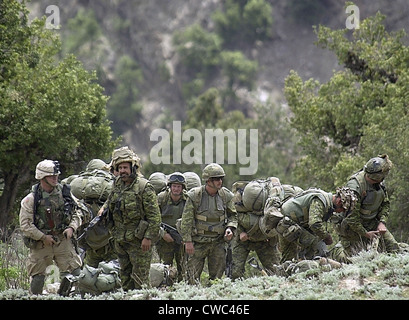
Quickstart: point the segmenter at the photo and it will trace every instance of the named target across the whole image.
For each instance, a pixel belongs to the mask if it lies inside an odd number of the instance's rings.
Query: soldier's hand
[[[248,240],[249,238],[247,233],[246,232],[242,232],[241,234],[240,232],[239,238],[240,236],[240,241],[244,241],[243,242]]]
[[[52,235],[46,235],[44,239],[42,239],[43,242],[45,246],[50,246],[57,243],[56,242],[55,240],[54,240]]]
[[[334,242],[333,241],[332,237],[329,233],[323,240],[326,245],[330,245]]]
[[[379,231],[380,235],[384,235],[382,234],[386,233],[387,229],[384,223],[381,222],[378,224],[377,231]]]
[[[366,237],[371,240],[372,240],[380,236],[379,233],[379,231],[368,231],[370,232],[366,232],[365,237]]]
[[[189,255],[193,255],[195,250],[194,251],[194,247],[193,242],[186,242],[185,245],[185,252]]]
[[[170,243],[174,242],[174,240],[169,233],[165,233],[163,236],[163,238],[166,242]]]
[[[151,247],[151,239],[143,238],[141,245],[142,251],[145,252],[149,251]]]
[[[66,228],[63,232],[64,236],[68,239],[71,239],[72,236],[74,231],[71,227]]]

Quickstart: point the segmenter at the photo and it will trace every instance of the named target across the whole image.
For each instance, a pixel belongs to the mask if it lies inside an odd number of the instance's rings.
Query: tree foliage
[[[0,176],[4,183],[4,189],[0,199],[0,227],[4,228],[10,219],[11,210],[22,186],[33,178],[32,173],[37,163],[45,158],[58,160],[65,165],[92,157],[106,157],[115,145],[111,137],[112,133],[105,109],[107,98],[103,93],[103,88],[96,83],[95,73],[86,71],[78,60],[72,55],[68,55],[60,61],[55,60],[60,48],[59,38],[52,31],[45,28],[45,19],[28,21],[28,12],[23,2],[5,0],[0,3],[0,99],[1,103],[0,116]]]
[[[409,171],[406,165],[409,147],[409,135],[407,130],[408,116],[408,105],[409,49],[401,42],[405,31],[387,32],[383,23],[384,16],[379,13],[362,21],[358,30],[335,30],[322,26],[316,29],[318,39],[317,44],[334,52],[345,69],[335,73],[327,83],[322,84],[312,79],[303,82],[294,70],[287,78],[285,85],[285,95],[294,114],[291,120],[292,125],[301,135],[301,145],[305,154],[296,168],[296,174],[301,181],[330,190],[345,183],[349,175],[363,167],[367,160],[379,154],[387,153],[395,165],[386,181],[392,200],[391,220],[395,228],[407,229],[408,223],[409,203],[407,194]]]

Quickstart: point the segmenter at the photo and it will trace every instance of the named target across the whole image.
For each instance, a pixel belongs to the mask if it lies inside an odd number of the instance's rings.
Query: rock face
[[[181,85],[187,78],[178,67],[179,61],[172,45],[172,34],[197,22],[209,31],[214,31],[214,26],[211,16],[214,11],[221,8],[223,0],[204,0],[200,1],[172,0],[127,1],[123,0],[101,1],[82,0],[66,1],[59,0],[52,3],[60,9],[61,34],[66,35],[69,20],[73,18],[83,9],[93,12],[101,30],[101,34],[95,44],[99,52],[90,56],[77,55],[89,68],[102,70],[101,85],[105,86],[106,94],[110,95],[114,92],[117,82],[114,73],[115,63],[122,55],[129,55],[137,62],[143,74],[144,80],[139,89],[143,109],[141,121],[132,128],[123,133],[125,143],[135,148],[142,157],[148,153],[150,145],[149,134],[153,129],[163,125],[163,113],[170,115],[175,120],[183,120],[185,116],[186,106],[181,93]],[[293,68],[305,79],[314,78],[322,82],[329,80],[334,70],[341,69],[335,56],[330,52],[319,48],[313,43],[317,40],[312,26],[322,24],[335,29],[345,28],[345,22],[348,16],[342,1],[332,0],[320,0],[320,8],[304,7],[304,12],[294,14],[295,7],[290,6],[293,1],[270,0],[273,10],[273,36],[270,40],[239,48],[250,59],[257,60],[260,67],[256,83],[256,97],[261,100],[271,99],[280,104],[284,103],[282,93],[285,78]],[[409,9],[409,3],[405,0],[397,0],[392,2],[381,0],[358,0],[354,2],[359,7],[361,20],[379,11],[386,15],[385,24],[388,30],[399,30],[407,26],[407,13]],[[45,15],[49,2],[44,0],[32,0],[29,4],[32,18]],[[167,69],[167,77],[163,76],[163,69]],[[220,79],[213,79],[216,86]]]

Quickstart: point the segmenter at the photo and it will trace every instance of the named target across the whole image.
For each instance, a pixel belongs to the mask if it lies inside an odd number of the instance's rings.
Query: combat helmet
[[[210,178],[219,177],[225,177],[225,173],[224,169],[218,164],[216,163],[210,163],[203,169],[202,174],[202,178],[205,182],[206,181]]]
[[[167,184],[169,186],[172,184],[181,184],[185,190],[186,188],[187,190],[186,180],[185,175],[180,172],[175,172],[171,174],[170,174],[167,181],[168,181]]]
[[[341,199],[342,206],[344,209],[346,213],[347,213],[351,212],[354,208],[358,200],[358,199],[354,191],[347,187],[340,187],[342,188],[337,188],[336,192],[336,196],[339,196]]]
[[[118,171],[118,165],[125,162],[129,162],[131,163],[132,173],[137,174],[135,173],[139,173],[139,169],[141,166],[140,159],[137,154],[133,151],[127,146],[116,149],[115,149],[112,154],[112,164],[116,171],[117,169]]]
[[[389,159],[388,155],[386,153],[370,159],[364,166],[364,170],[369,178],[375,181],[381,181],[387,176],[389,172],[392,167],[392,163]]]
[[[61,174],[60,169],[60,165],[58,161],[49,160],[45,159],[37,164],[35,174],[35,179],[40,180],[47,176],[52,176]]]

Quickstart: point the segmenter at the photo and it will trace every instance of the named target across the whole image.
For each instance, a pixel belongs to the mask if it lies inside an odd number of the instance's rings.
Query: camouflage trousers
[[[166,265],[173,266],[175,260],[178,273],[177,280],[181,282],[184,271],[183,260],[183,246],[179,245],[174,242],[169,243],[162,239],[160,239],[155,245],[162,263]]]
[[[249,254],[251,251],[255,251],[265,271],[269,274],[272,269],[274,264],[280,264],[281,253],[278,249],[277,241],[278,243],[278,238],[276,237],[267,240],[259,241],[240,241],[237,237],[232,244],[232,253],[233,260],[232,277],[233,281],[235,279],[244,277],[245,268],[245,264],[247,260]]]
[[[318,246],[320,239],[306,228],[302,227],[290,219],[285,217],[278,224],[276,229],[279,234],[279,247],[282,255],[281,262],[282,264],[286,261],[308,259],[312,259],[319,254]]]
[[[189,284],[195,284],[199,282],[204,266],[207,257],[209,277],[210,281],[211,280],[222,277],[224,273],[226,265],[226,244],[222,236],[209,242],[194,242],[194,248],[195,250],[193,255],[187,257],[186,270],[186,274],[187,280]]]
[[[400,249],[399,244],[388,230],[381,236],[375,239],[371,240],[354,232],[345,222],[345,220],[340,225],[336,225],[335,229],[339,235],[340,241],[330,250],[330,257],[337,261],[345,263],[350,263],[350,257],[359,253],[360,251],[373,249],[379,252],[398,252]],[[375,231],[379,223],[377,220],[371,220],[364,223],[364,228],[368,231]]]
[[[120,271],[121,285],[124,290],[140,289],[144,285],[149,287],[150,285],[149,277],[150,265],[152,257],[152,249],[146,252],[142,252],[141,245],[142,240],[136,239],[132,243],[121,241],[114,241],[114,248],[116,252],[120,266]]]

